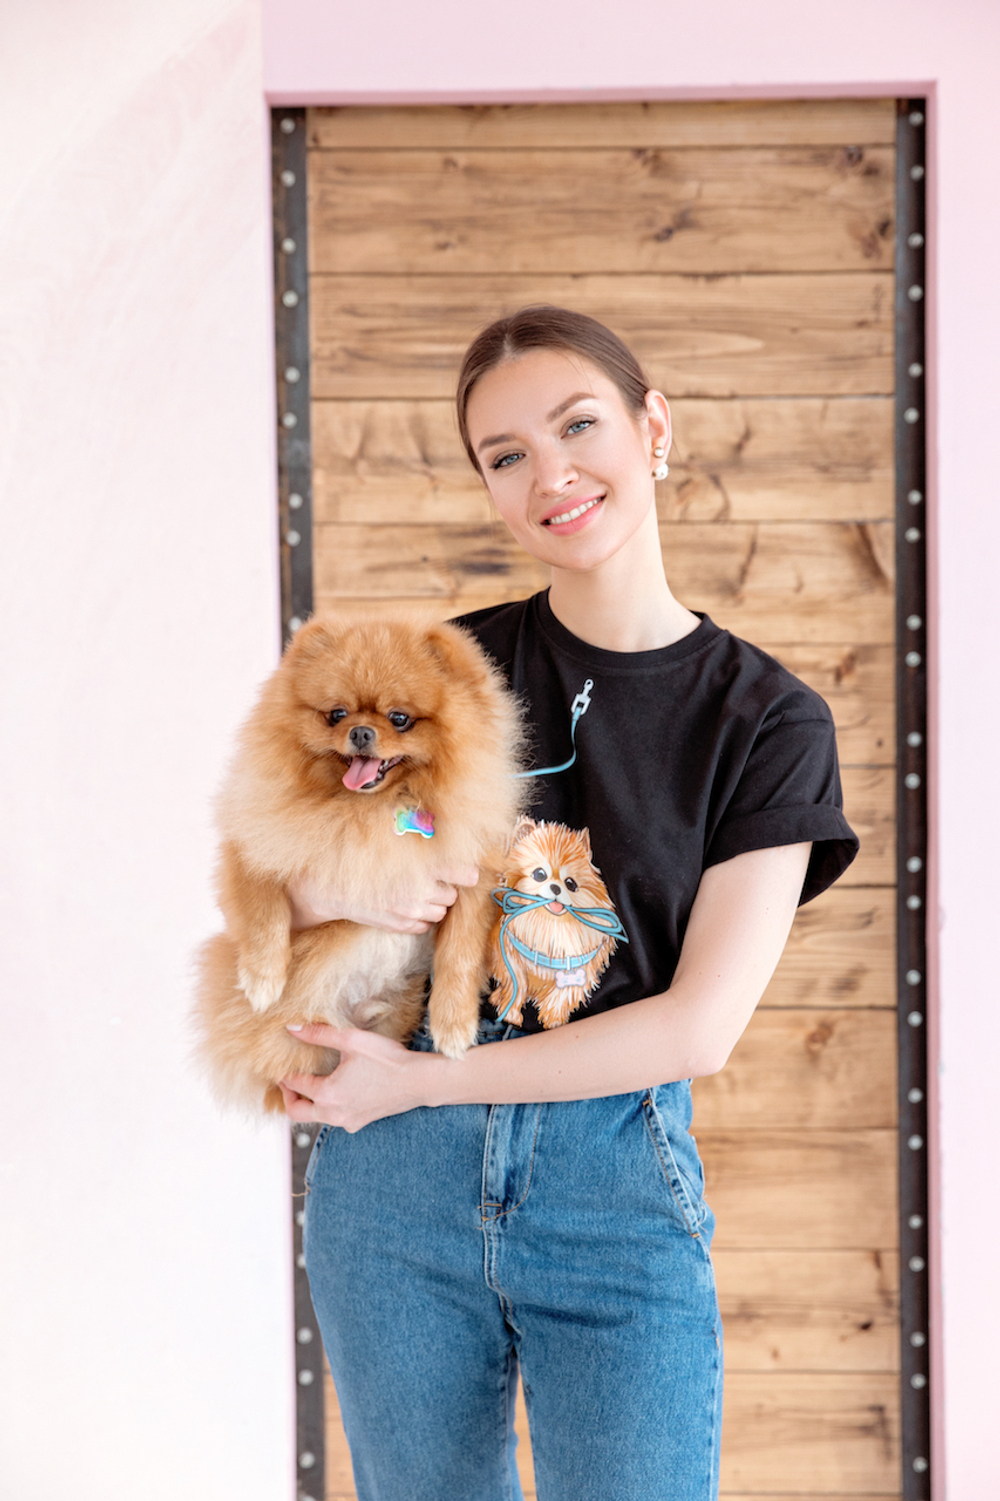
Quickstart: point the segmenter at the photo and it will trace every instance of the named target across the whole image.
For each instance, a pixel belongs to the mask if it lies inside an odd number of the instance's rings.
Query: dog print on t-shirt
[[[515,832],[502,883],[492,891],[498,910],[491,936],[491,969],[497,987],[488,998],[500,1018],[520,1027],[525,1003],[533,1002],[541,1025],[547,1029],[561,1025],[593,993],[619,942],[628,940],[593,858],[588,830],[575,831],[562,824],[522,819]]]

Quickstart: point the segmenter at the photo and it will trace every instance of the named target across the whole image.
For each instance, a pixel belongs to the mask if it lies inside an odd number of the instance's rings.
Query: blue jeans
[[[679,1082],[648,1092],[558,1104],[423,1108],[373,1123],[354,1135],[324,1126],[317,1139],[307,1173],[305,1250],[312,1295],[340,1399],[360,1501],[522,1501],[514,1453],[513,1411],[519,1370],[524,1385],[539,1501],[713,1501],[717,1495],[722,1383],[721,1331],[709,1247],[714,1220],[703,1199],[701,1165],[690,1134],[690,1085]],[[516,1028],[485,1021],[479,1042],[520,1036]],[[430,1038],[421,1031],[412,1046],[429,1051]]]

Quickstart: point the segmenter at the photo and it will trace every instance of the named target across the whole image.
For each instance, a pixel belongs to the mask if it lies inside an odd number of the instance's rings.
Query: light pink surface
[[[263,74],[257,0],[173,0],[167,5],[44,0],[0,10],[0,369],[0,481],[5,499],[0,575],[4,863],[0,973],[7,1047],[0,1162],[9,1214],[3,1238],[0,1473],[12,1496],[58,1501],[271,1500],[294,1495],[287,1243],[284,1137],[217,1118],[186,1067],[189,950],[216,922],[206,876],[212,844],[206,811],[233,729],[277,651],[267,159],[262,99],[384,101],[890,93],[933,86],[931,331],[934,344],[936,787],[935,863],[945,921],[940,934],[940,1130],[943,1322],[948,1495],[954,1501],[996,1496],[994,1349],[1000,1344],[998,1134],[993,1107],[1000,991],[993,948],[1000,813],[993,792],[1000,709],[995,682],[993,612],[1000,518],[991,487],[1000,388],[995,93],[1000,7],[968,0],[847,0],[835,9],[812,0],[707,0],[700,6],[514,0],[499,11],[437,0],[350,7],[325,0],[268,0]]]

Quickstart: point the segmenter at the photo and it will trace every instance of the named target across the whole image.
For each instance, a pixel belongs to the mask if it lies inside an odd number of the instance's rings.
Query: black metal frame
[[[310,429],[306,111],[298,107],[271,111],[278,475],[282,629],[284,643],[313,609],[312,506],[312,461]],[[305,1172],[317,1127],[296,1125],[292,1131],[292,1162],[295,1343],[297,1388],[296,1451],[299,1501],[323,1501],[326,1496],[323,1347],[307,1281],[303,1248]]]
[[[897,910],[901,1391],[903,1501],[927,1501],[930,1495],[929,1237],[928,1229],[926,888],[928,823],[927,809],[926,370],[925,366],[926,244],[926,99],[898,100],[896,144],[895,442],[896,486]]]
[[[895,362],[897,757],[899,1164],[902,1452],[904,1501],[930,1501],[930,1363],[929,1359],[926,962],[927,730],[925,298],[926,234],[926,99],[898,100],[897,128]],[[310,437],[306,111],[300,107],[272,110],[272,149],[281,600],[283,636],[286,641],[313,607],[312,466]],[[300,1501],[322,1501],[326,1493],[322,1346],[305,1273],[302,1240],[305,1171],[316,1128],[296,1127],[292,1134],[293,1226],[297,1393],[297,1452]]]

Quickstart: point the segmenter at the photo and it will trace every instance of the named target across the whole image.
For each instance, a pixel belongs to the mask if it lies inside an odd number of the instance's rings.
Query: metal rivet
[[[303,1386],[310,1386],[314,1380],[314,1374],[312,1370],[306,1369],[298,1371],[298,1383]]]
[[[294,492],[289,495],[288,502],[290,508],[294,510],[301,508],[304,502],[301,494]]]
[[[290,134],[294,132],[295,128],[295,121],[293,117],[283,117],[280,123],[281,130],[286,134]],[[911,115],[911,123],[914,117]]]
[[[928,1470],[929,1466],[927,1459],[921,1456],[917,1456],[912,1462],[912,1468],[917,1473],[924,1473]]]
[[[914,1214],[909,1217],[908,1224],[910,1229],[917,1230],[923,1227],[924,1222],[922,1216],[918,1214]]]
[[[905,661],[906,665],[912,668],[918,667],[921,663],[922,659],[920,653],[915,651],[911,651],[905,654]]]
[[[923,124],[924,120],[924,115],[920,110],[910,111],[908,118],[910,124],[915,127]]]
[[[921,503],[923,499],[923,495],[921,491],[914,489],[908,492],[908,500],[911,505],[917,505]]]
[[[911,630],[919,630],[923,624],[922,619],[919,615],[912,614],[907,617],[906,622],[907,627]]]
[[[289,530],[286,535],[286,541],[289,546],[293,547],[298,546],[301,541],[301,534],[294,530]]]
[[[908,373],[911,378],[916,379],[922,376],[923,372],[923,368],[920,363],[914,362],[909,365],[908,369]]]
[[[912,425],[919,421],[920,413],[918,409],[912,407],[906,409],[903,414],[903,418],[906,423]]]
[[[293,429],[297,424],[298,419],[296,414],[292,412],[285,412],[282,417],[282,425],[287,429]]]
[[[300,629],[303,623],[300,617],[294,616],[289,619],[288,626],[289,630],[293,633]]]
[[[912,1028],[917,1028],[921,1026],[923,1022],[923,1016],[921,1012],[913,1011],[907,1015],[907,1023]]]
[[[910,1149],[914,1151],[920,1150],[923,1146],[923,1138],[916,1134],[909,1136],[907,1144]]]
[[[926,1265],[924,1259],[919,1256],[912,1256],[908,1262],[908,1266],[911,1271],[916,1273],[924,1270]]]
[[[281,249],[284,253],[289,255],[295,253],[297,246],[295,240],[289,237],[285,237],[281,243]]]
[[[904,784],[907,789],[912,790],[918,789],[921,785],[921,779],[918,773],[908,773],[904,779]]]
[[[927,1386],[927,1377],[922,1373],[916,1373],[910,1377],[911,1387],[920,1390]]]
[[[314,1453],[305,1450],[299,1457],[299,1466],[305,1469],[312,1468],[316,1462]]]
[[[291,308],[297,306],[299,299],[298,293],[291,288],[282,294],[282,302],[285,307]]]
[[[922,979],[921,972],[915,969],[907,970],[906,977],[907,983],[911,986],[916,986],[920,984]]]
[[[296,1224],[301,1227],[305,1225],[305,1214],[303,1210],[298,1210],[294,1216]]]
[[[284,377],[287,383],[294,384],[300,380],[300,372],[297,367],[289,366],[285,368]]]
[[[910,1103],[915,1104],[921,1103],[924,1098],[923,1090],[917,1087],[913,1087],[908,1091],[907,1098]]]
[[[909,910],[916,911],[922,907],[922,900],[920,896],[913,894],[907,898],[906,905]]]
[[[290,188],[295,185],[296,179],[295,173],[288,169],[281,171],[281,182],[285,187]]]
[[[913,232],[908,236],[907,245],[911,248],[918,249],[924,246],[924,236],[918,232]]]
[[[305,1326],[298,1328],[297,1335],[297,1341],[301,1344],[310,1344],[313,1338],[313,1332],[311,1328]]]
[[[306,1258],[303,1252],[299,1252],[296,1257],[296,1267],[303,1270],[306,1268]]]
[[[311,1146],[312,1138],[307,1132],[299,1132],[294,1136],[295,1146],[301,1149]]]
[[[919,541],[921,537],[921,533],[918,528],[912,527],[906,529],[904,536],[906,541],[910,543],[915,543]]]
[[[918,285],[911,285],[908,290],[908,296],[911,301],[918,302],[923,298],[924,292],[922,287]]]
[[[907,871],[913,874],[920,872],[924,866],[921,857],[913,856],[907,860],[906,865]]]
[[[918,732],[914,731],[907,734],[907,745],[912,748],[919,748],[923,743],[923,736]]]
[[[924,1333],[920,1331],[914,1331],[910,1336],[910,1345],[919,1348],[924,1346],[926,1342],[926,1337]]]
[[[919,164],[916,164],[910,168],[910,176],[912,180],[917,181],[922,180],[925,174],[925,170],[923,166]]]

